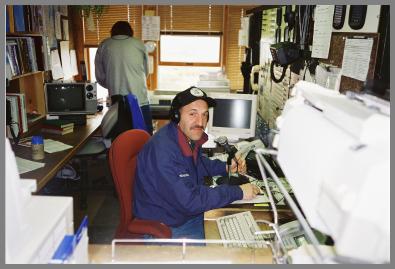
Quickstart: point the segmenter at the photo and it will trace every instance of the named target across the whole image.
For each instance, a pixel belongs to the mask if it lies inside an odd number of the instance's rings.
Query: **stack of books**
[[[45,120],[42,127],[41,131],[47,133],[63,135],[74,132],[73,131],[74,125],[74,123],[63,120],[59,120],[58,119],[54,120]]]

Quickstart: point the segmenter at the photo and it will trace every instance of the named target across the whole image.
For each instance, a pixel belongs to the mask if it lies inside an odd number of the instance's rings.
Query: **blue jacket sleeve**
[[[220,175],[222,176],[227,174],[226,169],[226,163],[216,159],[217,160],[210,160],[209,158],[202,156],[204,157],[200,158],[204,165],[206,167],[210,174],[210,176],[215,176]]]
[[[170,153],[167,158],[163,158],[163,156],[158,149],[154,155],[156,159],[160,158],[160,162],[153,160],[149,163],[146,164],[148,169],[153,169],[156,171],[155,180],[151,183],[155,184],[156,192],[161,195],[164,202],[172,207],[177,211],[182,212],[186,215],[195,215],[211,209],[222,207],[236,200],[242,199],[243,195],[241,188],[238,186],[223,185],[212,188],[202,185],[191,183],[194,180],[189,180],[185,177],[180,177],[180,173],[185,169],[185,163],[183,163]],[[213,172],[216,169],[224,171],[224,166],[221,164],[213,163]]]

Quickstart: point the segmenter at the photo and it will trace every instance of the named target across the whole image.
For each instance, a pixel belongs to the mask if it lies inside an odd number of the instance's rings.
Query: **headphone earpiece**
[[[178,102],[179,104],[178,99],[174,99],[171,105],[170,112],[170,117],[171,121],[175,122],[176,124],[179,123],[180,119],[179,107]]]
[[[178,110],[175,110],[174,113],[174,120],[173,120],[175,123],[179,123],[180,119],[180,114]]]

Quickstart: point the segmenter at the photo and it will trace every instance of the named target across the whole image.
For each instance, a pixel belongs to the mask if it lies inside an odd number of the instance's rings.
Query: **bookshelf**
[[[6,35],[8,43],[13,45],[6,45],[6,49],[8,64],[13,66],[9,68],[10,74],[6,89],[7,93],[21,93],[25,94],[26,110],[28,117],[28,122],[29,128],[36,121],[46,116],[44,89],[44,82],[48,66],[49,57],[46,42],[46,37],[38,33],[22,32],[10,32]],[[12,55],[11,47],[16,55]],[[28,116],[32,114],[32,118]]]

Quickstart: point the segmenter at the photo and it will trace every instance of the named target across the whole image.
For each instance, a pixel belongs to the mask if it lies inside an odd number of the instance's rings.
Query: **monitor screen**
[[[223,99],[217,99],[217,105],[214,109],[213,118],[213,126],[223,127],[230,128],[244,128],[246,129],[250,127],[251,118],[250,113],[252,105],[252,100]]]
[[[85,89],[83,84],[77,84],[73,85],[67,84],[69,85],[57,85],[50,87],[47,86],[48,111],[54,112],[73,111],[83,111],[85,108]]]
[[[216,107],[210,109],[210,116],[208,124],[208,133],[216,137],[221,136],[227,136],[229,140],[237,140],[241,138],[249,138],[255,136],[256,112],[257,104],[257,99],[256,95],[242,94],[218,93],[209,93],[208,95],[215,99],[217,103]]]
[[[97,97],[96,84],[94,83],[74,82],[76,83],[45,83],[45,101],[46,105],[47,113],[51,115],[85,114],[95,114],[97,110]]]

